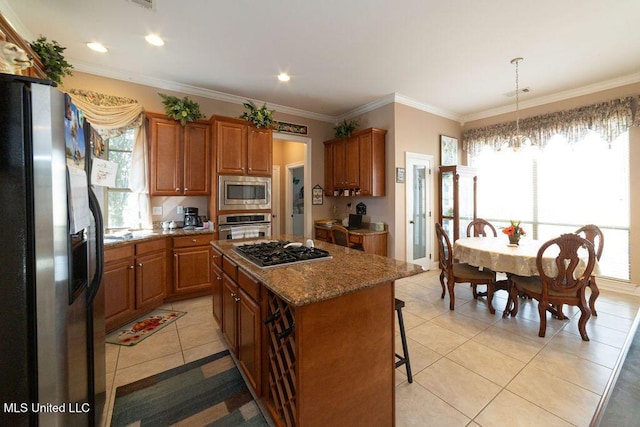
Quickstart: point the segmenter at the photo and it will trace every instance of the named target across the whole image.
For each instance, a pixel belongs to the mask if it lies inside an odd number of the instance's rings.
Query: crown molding
[[[586,86],[528,100],[524,102],[520,101],[520,111],[524,108],[530,108],[561,101],[619,87],[640,82],[640,72],[629,75]],[[468,122],[508,113],[515,111],[514,105],[507,105],[467,115],[463,117],[463,122]]]
[[[337,117],[336,118],[336,123],[374,110],[390,103],[398,103],[404,105],[423,111],[442,117],[447,118],[462,123],[463,117],[458,114],[426,104],[398,93],[392,93],[369,103],[365,104]]]
[[[153,78],[148,76],[124,73],[119,71],[107,69],[103,67],[97,67],[79,63],[74,63],[74,69],[78,71],[109,78],[131,82],[161,89],[174,91],[187,94],[241,105],[248,100],[258,103],[263,103],[266,101],[242,97],[226,93],[185,84],[181,84],[166,80]],[[288,114],[320,121],[331,123],[335,123],[335,117],[299,109],[277,104],[269,103],[269,107],[280,113]]]

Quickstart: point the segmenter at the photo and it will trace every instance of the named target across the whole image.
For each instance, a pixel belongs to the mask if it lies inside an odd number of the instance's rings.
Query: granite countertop
[[[314,240],[314,245],[318,248],[327,250],[333,258],[297,264],[268,268],[260,268],[236,253],[233,248],[236,244],[260,242],[266,239],[242,239],[240,240],[224,240],[212,241],[212,245],[249,274],[292,306],[302,306],[318,302],[379,285],[391,281],[421,273],[423,270],[421,266],[389,258]],[[272,237],[268,240],[284,240],[303,243],[307,240],[301,236],[281,235]]]
[[[112,239],[105,236],[104,243],[105,249],[110,249],[119,247],[134,243],[139,243],[143,241],[153,240],[168,237],[176,237],[192,235],[207,234],[213,234],[213,230],[208,229],[196,230],[187,230],[179,229],[169,230],[156,229],[152,230],[144,230],[132,231],[131,237],[120,239]]]

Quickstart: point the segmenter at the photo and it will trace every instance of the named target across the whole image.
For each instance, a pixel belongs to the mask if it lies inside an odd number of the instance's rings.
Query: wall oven
[[[248,210],[271,209],[271,177],[238,176],[220,175],[218,191],[219,205],[218,209],[221,211],[228,210]]]
[[[265,238],[271,236],[271,214],[267,213],[249,213],[245,214],[218,215],[219,233],[219,240],[225,240],[248,238]]]

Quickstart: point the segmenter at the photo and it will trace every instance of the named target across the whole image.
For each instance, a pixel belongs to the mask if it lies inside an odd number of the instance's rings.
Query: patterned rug
[[[132,346],[140,342],[179,318],[186,314],[185,312],[157,309],[152,312],[126,325],[120,329],[110,334],[105,338],[107,343],[129,346]]]
[[[221,352],[130,384],[117,388],[111,426],[145,425],[156,426],[176,425],[181,426],[269,426],[245,383],[228,350]]]

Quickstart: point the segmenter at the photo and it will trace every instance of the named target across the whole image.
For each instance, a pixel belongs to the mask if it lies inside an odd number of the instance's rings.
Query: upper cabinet
[[[227,175],[246,175],[271,176],[272,172],[273,144],[273,137],[271,129],[256,128],[244,120],[225,117],[214,116],[213,123],[217,154],[217,173]]]
[[[330,196],[338,195],[357,196],[385,196],[385,142],[386,130],[374,128],[369,128],[364,130],[356,132],[349,138],[341,138],[325,141],[325,195]]]
[[[209,122],[203,121],[188,122],[184,127],[180,123],[163,115],[147,113],[148,134],[150,149],[150,196],[205,195],[211,195],[211,130]]]

